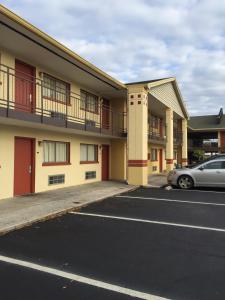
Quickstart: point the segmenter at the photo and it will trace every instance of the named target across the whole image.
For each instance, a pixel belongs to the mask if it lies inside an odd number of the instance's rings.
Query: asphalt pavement
[[[225,299],[225,287],[224,283],[225,273],[225,193],[218,191],[189,191],[153,189],[140,189],[115,197],[109,198],[101,202],[90,205],[78,211],[10,233],[0,238],[0,277],[1,299],[63,299],[158,299],[153,296],[169,299],[194,300]],[[1,261],[4,257],[16,259],[15,263],[8,263]],[[61,276],[57,271],[62,271]],[[79,275],[82,279],[79,283]]]

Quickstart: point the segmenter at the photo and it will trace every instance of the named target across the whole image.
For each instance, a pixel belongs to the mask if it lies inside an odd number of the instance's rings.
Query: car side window
[[[209,163],[205,165],[204,164],[204,169],[224,169],[225,165],[225,162],[223,161],[214,161]]]

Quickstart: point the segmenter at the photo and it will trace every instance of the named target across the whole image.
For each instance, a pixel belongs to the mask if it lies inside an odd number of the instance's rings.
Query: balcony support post
[[[9,115],[10,101],[10,78],[9,67],[7,67],[7,118]]]
[[[166,166],[167,172],[168,172],[173,169],[174,165],[173,156],[174,148],[173,129],[173,110],[169,108],[167,108],[166,111],[166,134],[167,138],[166,145]]]
[[[186,119],[182,119],[182,166],[188,165],[187,164],[188,160],[187,145],[188,144],[187,139],[187,121]]]
[[[128,93],[128,111],[129,115],[128,120],[128,182],[129,184],[145,186],[148,182],[148,162],[147,158],[148,140],[148,134],[147,130],[148,124],[148,91],[144,87],[136,86],[130,86]]]

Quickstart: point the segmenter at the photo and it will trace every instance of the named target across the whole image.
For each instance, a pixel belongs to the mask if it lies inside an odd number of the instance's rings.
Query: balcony
[[[206,152],[217,152],[222,150],[220,148],[219,150],[218,142],[204,142],[201,140],[189,140],[189,144],[188,146],[189,150],[193,151],[196,150],[202,150]]]
[[[149,141],[153,143],[160,144],[165,144],[166,142],[166,135],[165,137],[162,133],[155,131],[150,127],[149,129],[148,136]]]
[[[61,127],[91,132],[108,136],[125,137],[127,132],[126,125],[127,121],[125,112],[113,111],[109,105],[105,105],[99,100],[94,104],[83,100],[81,96],[61,86],[52,86],[42,79],[29,75],[21,71],[19,72],[8,66],[0,64],[0,117],[3,117]]]

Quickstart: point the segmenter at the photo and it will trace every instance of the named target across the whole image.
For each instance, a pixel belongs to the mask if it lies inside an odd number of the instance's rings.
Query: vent
[[[92,179],[96,178],[96,171],[87,171],[89,172],[85,172],[85,179],[87,180],[88,179]]]
[[[59,174],[61,175],[53,175],[49,176],[48,180],[48,184],[50,185],[61,184],[65,183],[65,175],[63,174]]]
[[[86,125],[91,127],[95,127],[96,124],[95,121],[91,120],[86,120]]]
[[[62,120],[66,120],[66,115],[62,113],[52,111],[50,112],[51,118]]]
[[[157,171],[157,166],[153,166],[152,169],[152,171]]]

